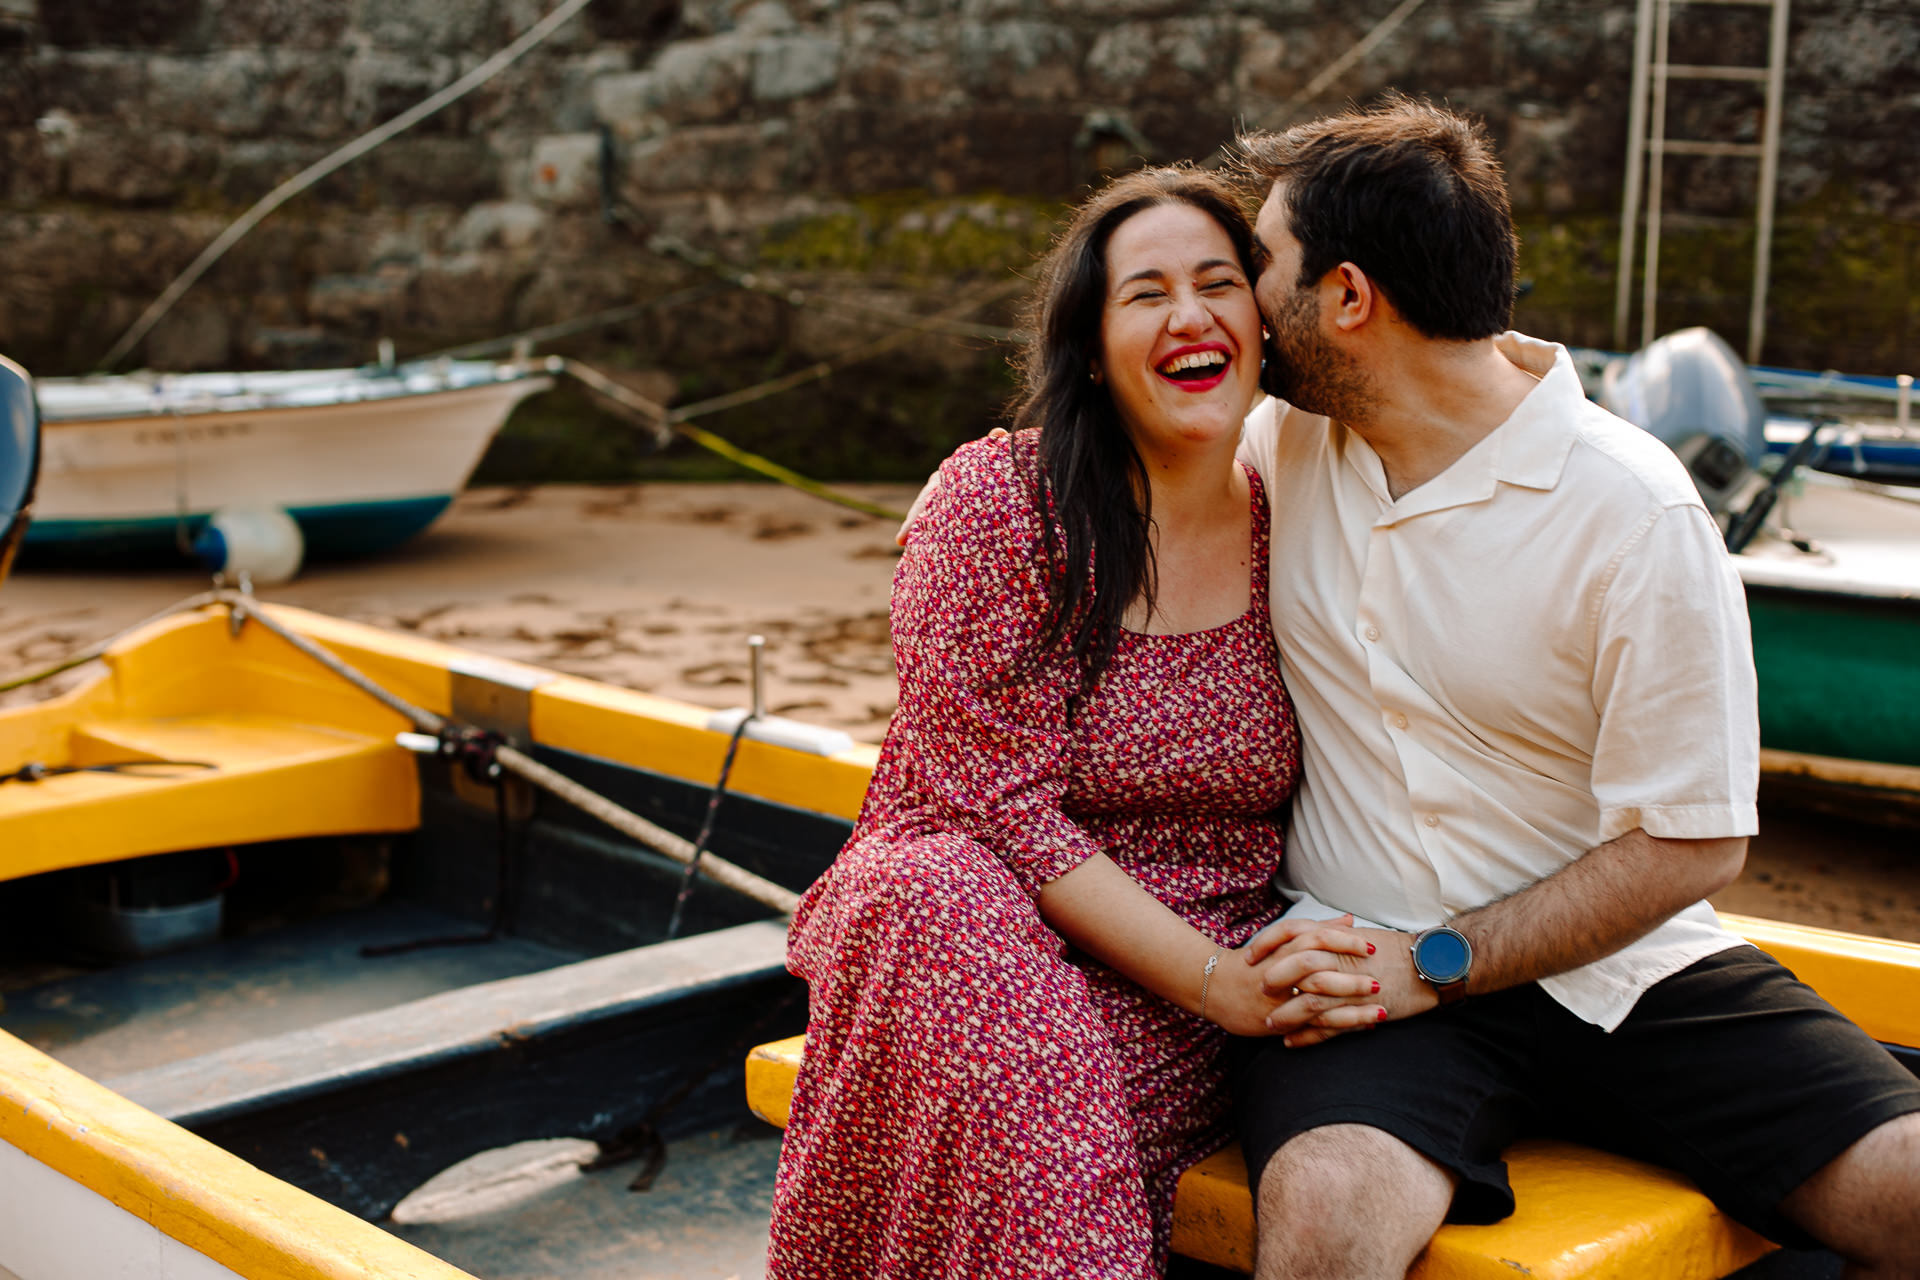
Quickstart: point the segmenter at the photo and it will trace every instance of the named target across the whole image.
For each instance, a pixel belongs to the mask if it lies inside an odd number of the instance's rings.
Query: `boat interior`
[[[164,620],[107,654],[98,679],[49,701],[0,715],[0,895],[0,1030],[273,1176],[367,1220],[382,1221],[408,1193],[471,1156],[540,1139],[584,1140],[602,1169],[492,1225],[417,1221],[391,1228],[477,1275],[553,1275],[564,1247],[570,1275],[702,1274],[708,1253],[757,1267],[776,1141],[757,1121],[744,1142],[743,1060],[752,1043],[804,1027],[803,988],[784,971],[784,931],[766,908],[702,879],[693,881],[676,937],[668,926],[686,879],[681,866],[518,782],[395,745],[407,723],[262,628],[208,609]],[[289,610],[273,614],[422,708],[508,733],[538,760],[688,839],[705,818],[729,739],[708,712]],[[820,734],[814,751],[743,740],[709,843],[713,852],[791,889],[805,888],[844,842],[872,753]],[[595,1218],[552,1230],[517,1227],[527,1212]],[[658,1195],[627,1192],[635,1167],[654,1167]],[[734,1224],[727,1232],[684,1229],[717,1213]],[[640,1239],[659,1257],[633,1270]]]

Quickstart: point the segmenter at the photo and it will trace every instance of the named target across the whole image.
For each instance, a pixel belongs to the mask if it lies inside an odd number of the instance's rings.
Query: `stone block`
[[[631,52],[623,48],[614,47],[595,50],[565,59],[549,69],[544,86],[530,86],[515,110],[506,113],[501,124],[510,125],[537,119],[555,132],[584,132],[595,128],[600,119],[595,99],[599,83],[606,78],[628,75],[632,62]]]
[[[206,302],[183,302],[161,320],[145,340],[144,363],[150,368],[166,371],[209,371],[232,367],[233,327],[225,311],[218,305]]]
[[[374,273],[326,276],[314,280],[306,295],[306,310],[309,318],[322,323],[364,328],[370,324],[386,330],[394,327],[402,318],[413,273],[402,269],[389,269]]]
[[[494,251],[513,251],[530,247],[539,241],[550,220],[548,213],[536,205],[523,202],[489,201],[475,204],[467,210],[448,238],[448,248],[460,254]]]
[[[820,149],[828,164],[822,182],[827,189],[853,195],[920,187],[942,195],[985,189],[1053,197],[1071,194],[1085,179],[1075,147],[1083,116],[1071,107],[1015,104],[904,108],[861,104],[832,108],[822,114],[818,127]]]
[[[751,94],[756,102],[775,103],[808,96],[831,88],[840,75],[841,45],[837,39],[811,35],[765,37],[756,41],[752,48]]]
[[[1240,108],[1251,119],[1259,119],[1265,111],[1277,106],[1306,83],[1311,74],[1291,67],[1288,62],[1289,45],[1286,37],[1259,19],[1242,19],[1239,25],[1239,54],[1234,67],[1234,89]]]
[[[777,35],[798,31],[798,25],[787,5],[778,0],[749,0],[735,8],[733,30],[745,35]]]
[[[496,47],[506,42],[507,33],[497,21],[494,0],[362,0],[358,7],[356,27],[373,46],[408,53],[450,53]]]
[[[591,38],[596,42],[615,41],[655,42],[665,37],[680,20],[681,5],[674,0],[599,0],[589,6],[577,21],[583,21]],[[544,0],[531,0],[538,7],[544,8]]]
[[[944,101],[963,102],[966,98],[955,63],[955,46],[948,28],[934,22],[902,19],[897,9],[887,5],[862,5],[849,29],[843,59],[841,82],[846,96],[857,102],[912,106]]]
[[[962,82],[971,93],[997,100],[1015,99],[1058,101],[1076,97],[1080,85],[1076,69],[1079,51],[1072,35],[1064,27],[1048,22],[1016,19],[1000,21],[963,23],[958,29],[958,63]]]
[[[87,131],[83,145],[75,147],[67,158],[67,192],[74,197],[128,205],[154,205],[177,202],[188,187],[210,184],[218,167],[215,149],[203,139],[173,131],[147,133],[118,129]]]
[[[232,136],[256,135],[263,131],[272,112],[280,70],[274,57],[257,49],[237,49],[197,56],[158,55],[147,58],[148,81],[143,114],[153,126]]]
[[[603,73],[592,80],[590,90],[594,119],[614,129],[620,136],[629,140],[659,132],[668,127],[665,119],[655,110],[657,77],[653,71]]]
[[[36,109],[40,115],[63,110],[78,120],[134,124],[140,122],[150,90],[147,57],[117,49],[94,49],[75,50],[47,49],[29,59],[25,71],[32,77],[38,90]]]
[[[508,328],[507,315],[512,296],[511,281],[505,265],[487,254],[471,253],[432,259],[423,263],[408,295],[407,323],[410,329],[453,337],[470,334],[491,336]]]
[[[410,133],[392,139],[358,162],[372,184],[374,198],[384,205],[403,207],[425,203],[462,205],[498,198],[503,194],[502,163],[485,138],[421,136]]]
[[[354,0],[205,0],[206,21],[217,37],[217,44],[226,48],[255,47],[283,50],[321,51],[337,48],[349,32]]]
[[[103,47],[153,49],[159,48],[190,49],[204,48],[210,33],[204,0],[142,0],[134,5],[118,0],[41,0],[39,16],[46,43],[63,48]]]
[[[625,183],[638,193],[655,194],[674,192],[777,193],[809,181],[813,167],[810,150],[783,119],[752,124],[685,128],[639,142],[628,149],[624,169]]]
[[[736,119],[747,97],[753,42],[744,35],[727,34],[700,39],[679,41],[667,46],[648,69],[653,78],[647,87],[647,108],[673,124],[717,123]]]
[[[1196,103],[1223,100],[1230,93],[1236,24],[1231,18],[1195,15],[1175,20],[1125,23],[1108,28],[1094,41],[1085,62],[1083,75],[1089,92],[1116,101],[1138,103],[1141,99],[1174,100]],[[1174,154],[1187,154],[1188,148],[1175,145]]]
[[[345,128],[362,131],[402,113],[459,76],[458,62],[450,56],[413,55],[367,45],[356,48],[343,69],[342,114]],[[420,126],[429,130],[448,128],[448,117],[443,115]]]
[[[531,195],[535,201],[548,206],[581,206],[596,203],[599,199],[601,139],[596,132],[544,136],[536,141],[532,156]]]
[[[221,198],[234,205],[248,205],[322,157],[330,148],[323,144],[273,139],[236,140],[221,147],[212,184]],[[346,185],[343,177],[337,184],[324,184],[306,198],[327,201],[338,196],[339,189]]]
[[[575,318],[634,301],[636,295],[618,271],[610,269],[604,261],[544,263],[535,275],[512,292],[512,303],[502,326],[514,331]]]
[[[0,128],[0,202],[20,206],[33,206],[57,194],[62,186],[63,159],[48,145],[38,129],[27,127]]]

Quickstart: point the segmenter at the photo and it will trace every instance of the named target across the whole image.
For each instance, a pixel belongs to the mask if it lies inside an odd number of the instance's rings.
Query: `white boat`
[[[39,379],[36,386],[45,440],[40,485],[24,553],[35,559],[157,560],[187,555],[210,518],[221,511],[280,509],[298,524],[308,560],[362,555],[389,548],[422,531],[447,508],[516,404],[552,385],[547,364],[442,360],[354,369]]]

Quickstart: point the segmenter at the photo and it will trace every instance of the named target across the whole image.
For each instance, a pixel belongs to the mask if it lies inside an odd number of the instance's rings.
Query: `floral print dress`
[[[1038,889],[1101,851],[1191,924],[1227,948],[1241,945],[1280,911],[1269,882],[1282,858],[1284,813],[1298,774],[1298,740],[1273,641],[1267,605],[1267,505],[1257,477],[1252,481],[1252,571],[1247,613],[1218,628],[1172,636],[1125,632],[1099,685],[1068,714],[1078,672],[1064,653],[1023,667],[1045,609],[1040,530],[1018,472],[1034,464],[1030,435],[966,445],[942,469],[939,493],[915,530],[895,578],[891,622],[902,696],[851,841],[805,896],[790,928],[789,967],[810,984],[810,1028],[775,1188],[769,1275],[776,1280],[1046,1277],[1146,1280],[1163,1272],[1175,1182],[1183,1171],[1227,1141],[1222,1031],[1067,947],[1037,912]]]

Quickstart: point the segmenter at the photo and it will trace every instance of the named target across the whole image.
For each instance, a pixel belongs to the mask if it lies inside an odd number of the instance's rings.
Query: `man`
[[[1502,175],[1479,128],[1441,109],[1402,100],[1240,144],[1266,191],[1257,231],[1271,258],[1257,292],[1270,331],[1268,402],[1250,417],[1241,453],[1265,479],[1273,510],[1272,617],[1307,748],[1283,885],[1298,917],[1353,912],[1377,948],[1361,961],[1276,941],[1260,949],[1283,1038],[1242,1043],[1235,1075],[1244,1149],[1258,1189],[1259,1277],[1402,1277],[1442,1221],[1492,1222],[1513,1210],[1500,1151],[1516,1134],[1543,1126],[1680,1168],[1732,1215],[1782,1243],[1832,1247],[1857,1275],[1920,1276],[1920,1082],[1774,962],[1721,929],[1703,898],[1736,878],[1755,829],[1758,737],[1747,620],[1739,581],[1682,465],[1659,441],[1586,402],[1565,349],[1508,333],[1517,251]],[[1310,1021],[1329,1001],[1292,992],[1312,971],[1337,967],[1376,977],[1388,1021],[1358,1033],[1321,1030]]]

